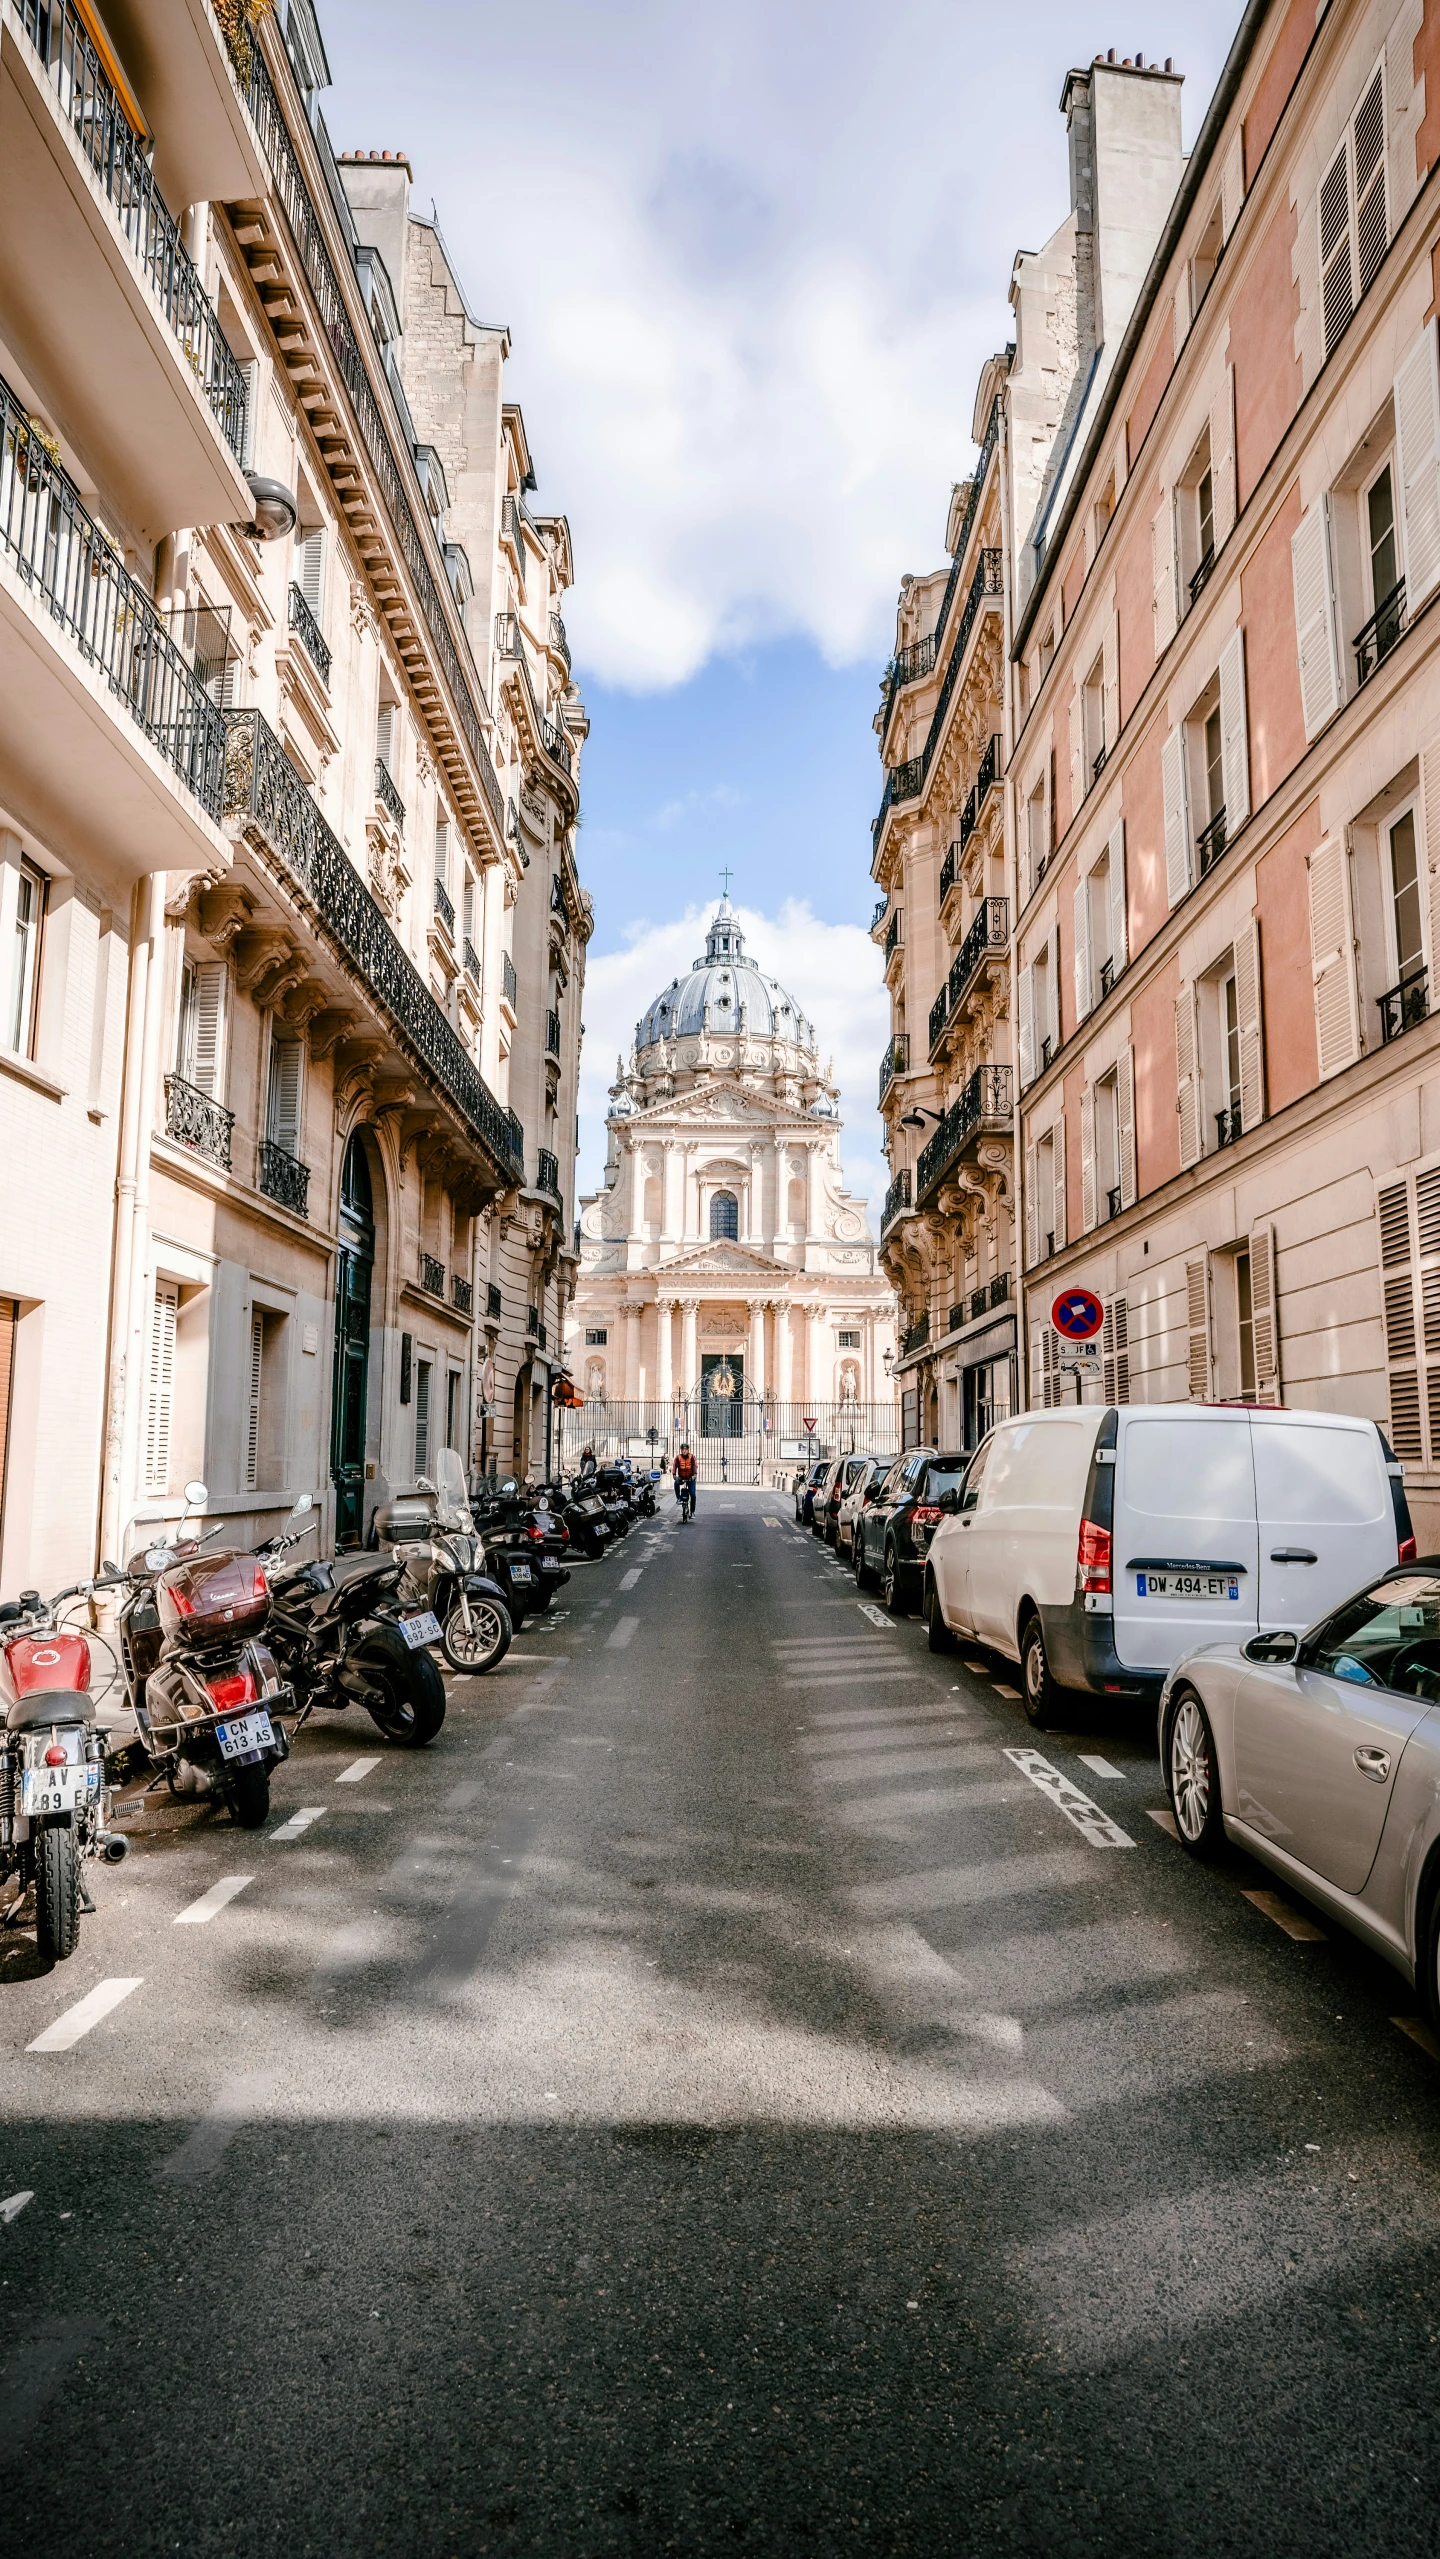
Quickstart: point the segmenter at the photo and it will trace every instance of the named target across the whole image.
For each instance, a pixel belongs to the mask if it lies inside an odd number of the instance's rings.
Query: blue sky
[[[1041,0],[1009,12],[962,0],[893,0],[881,18],[858,0],[734,0],[709,13],[671,0],[556,0],[529,29],[493,0],[433,0],[420,12],[373,0],[318,0],[336,86],[323,104],[335,146],[405,150],[422,210],[434,203],[473,310],[512,328],[507,390],[523,402],[544,505],[569,515],[577,568],[565,615],[593,728],[582,768],[581,867],[597,906],[585,1001],[582,1181],[599,1176],[606,1083],[647,997],[693,955],[727,860],[756,960],[792,985],[838,1064],[852,1189],[875,1198],[884,1181],[874,1080],[889,1010],[870,942],[869,826],[882,780],[870,726],[902,572],[938,563],[950,487],[973,460],[970,426],[980,364],[1011,335],[1005,293],[1014,252],[1048,238],[1069,205],[1061,89],[1067,68],[1112,45],[1185,72],[1184,131],[1193,138],[1235,28],[1240,0],[1139,0],[1122,13],[1086,0]]]

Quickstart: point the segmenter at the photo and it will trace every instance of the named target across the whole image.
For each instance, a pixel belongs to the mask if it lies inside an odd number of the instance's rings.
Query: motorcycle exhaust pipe
[[[118,1865],[128,1856],[131,1844],[130,1839],[122,1833],[110,1831],[102,1834],[99,1844],[102,1857],[107,1864]]]

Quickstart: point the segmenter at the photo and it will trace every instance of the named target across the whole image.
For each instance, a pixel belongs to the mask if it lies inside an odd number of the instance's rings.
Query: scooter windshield
[[[433,1477],[436,1489],[435,1521],[438,1526],[455,1530],[469,1530],[473,1524],[463,1465],[456,1451],[447,1447],[439,1452],[435,1462]]]

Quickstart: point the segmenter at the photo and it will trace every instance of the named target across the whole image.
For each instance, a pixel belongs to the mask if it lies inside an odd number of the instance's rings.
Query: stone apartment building
[[[365,164],[337,165],[320,110],[325,51],[308,2],[210,13],[4,0],[0,24],[0,951],[0,1125],[16,1206],[0,1251],[0,1584],[54,1586],[176,1512],[187,1477],[205,1478],[210,1518],[262,1534],[301,1489],[322,1496],[322,1535],[357,1538],[383,1482],[409,1480],[449,1440],[475,1464],[536,1459],[565,1294],[580,977],[590,913],[574,871],[575,770],[584,729],[557,608],[571,565],[564,521],[527,511],[524,424],[501,397],[505,331],[476,328],[442,253],[449,334],[403,328],[422,224],[379,238]],[[517,696],[507,625],[519,543],[541,650]],[[473,413],[457,387],[487,377]]]

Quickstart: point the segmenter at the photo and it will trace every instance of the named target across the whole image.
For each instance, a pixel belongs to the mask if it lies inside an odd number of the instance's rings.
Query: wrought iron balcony
[[[928,1311],[904,1328],[901,1339],[901,1356],[907,1356],[929,1344],[930,1326]]]
[[[158,190],[148,156],[123,108],[85,21],[71,0],[15,0],[20,23],[37,53],[81,151],[162,308],[183,355],[237,460],[245,449],[246,379],[222,332],[217,312],[183,243],[178,225]]]
[[[966,1307],[964,1301],[960,1301],[950,1307],[947,1320],[947,1331],[952,1333],[962,1328],[966,1320]]]
[[[465,1316],[471,1315],[473,1308],[473,1287],[471,1281],[457,1272],[451,1275],[451,1302],[456,1311]]]
[[[1122,1186],[1117,1184],[1108,1188],[1105,1195],[1107,1220],[1112,1220],[1120,1216],[1122,1205]]]
[[[971,1135],[983,1125],[1009,1121],[1011,1114],[1011,1071],[1008,1065],[984,1065],[977,1067],[919,1155],[915,1176],[915,1195],[917,1204],[935,1187],[954,1162]]]
[[[1188,582],[1189,603],[1193,606],[1207,582],[1214,564],[1215,552],[1213,542],[1206,550]]]
[[[465,973],[478,984],[481,974],[479,957],[471,940],[467,935],[463,943],[463,962]]]
[[[537,1337],[540,1329],[540,1321],[538,1309],[532,1305],[527,1307],[526,1324],[527,1335],[532,1338]]]
[[[906,1167],[896,1174],[889,1185],[882,1210],[881,1225],[882,1234],[904,1210],[910,1208],[912,1201],[912,1176],[910,1168]]]
[[[20,577],[208,814],[218,820],[224,807],[225,721],[143,590],[129,574],[9,386],[0,377],[0,547]]]
[[[546,1016],[545,1048],[547,1057],[559,1059],[561,1052],[560,1023],[558,1012],[548,1009]]]
[[[1428,1017],[1428,971],[1422,967],[1411,972],[1378,1000],[1381,1017],[1382,1043],[1387,1044]]]
[[[495,641],[497,656],[519,659],[522,649],[519,615],[512,611],[500,611],[495,616]]]
[[[996,894],[982,900],[951,965],[947,989],[951,1010],[957,1008],[984,960],[1005,955],[1009,942],[1008,898]]]
[[[560,655],[568,673],[572,667],[572,661],[568,638],[562,616],[557,612],[552,612],[549,618],[549,638],[551,647]]]
[[[428,1293],[443,1298],[445,1293],[445,1270],[442,1262],[422,1249],[418,1256],[418,1285]]]
[[[1006,1272],[997,1275],[988,1283],[972,1292],[969,1302],[969,1321],[975,1321],[1008,1301],[1011,1276]]]
[[[332,666],[332,653],[323,636],[317,619],[299,586],[293,580],[288,587],[288,627],[294,631],[323,681],[328,684]]]
[[[1116,962],[1113,955],[1107,955],[1101,962],[1099,974],[1100,996],[1102,1000],[1112,991],[1116,978]]]
[[[230,1172],[234,1114],[177,1074],[168,1074],[165,1079],[166,1105],[166,1136],[194,1151],[226,1172]]]
[[[1403,577],[1381,602],[1376,611],[1356,636],[1352,644],[1356,660],[1358,682],[1362,685],[1397,644],[1406,629],[1406,586]]]
[[[541,713],[538,718],[538,728],[541,740],[547,753],[568,776],[573,776],[573,750],[569,740],[558,723]]]
[[[259,1187],[262,1193],[302,1218],[308,1214],[308,1186],[311,1170],[288,1150],[267,1139],[261,1142],[259,1153]]]
[[[943,984],[929,1011],[928,1024],[928,1047],[933,1050],[944,1029],[948,1014],[948,988]]]
[[[948,848],[942,863],[939,879],[938,900],[939,907],[943,909],[946,900],[958,877],[961,847],[958,840],[952,842]]]
[[[896,1075],[907,1073],[909,1063],[909,1042],[907,1033],[899,1033],[892,1036],[882,1055],[879,1077],[879,1098],[882,1103],[890,1084]]]
[[[537,1152],[536,1187],[557,1198],[561,1197],[558,1160],[552,1151],[541,1147]]]
[[[1055,1052],[1055,1043],[1052,1035],[1046,1034],[1040,1042],[1040,1071],[1046,1071],[1052,1062]]]
[[[1200,877],[1204,877],[1223,855],[1227,840],[1225,807],[1222,803],[1197,838],[1196,848]]]
[[[507,493],[502,502],[502,535],[509,543],[514,555],[517,576],[522,600],[525,594],[526,561],[520,510],[513,495]]]
[[[1107,755],[1107,748],[1103,739],[1092,759],[1091,766],[1091,777],[1092,783],[1098,780],[1104,768]]]
[[[433,895],[434,913],[444,926],[447,934],[453,938],[455,926],[455,912],[453,902],[443,882],[437,877],[434,882]]]
[[[378,801],[391,817],[398,828],[403,831],[405,820],[405,806],[383,759],[377,757],[375,767],[375,794]],[[451,920],[453,926],[453,910]]]
[[[472,1135],[513,1183],[523,1178],[523,1135],[513,1112],[502,1109],[409,958],[261,713],[248,709],[225,717],[224,806],[227,812],[250,821],[307,902],[334,947],[366,987],[404,1045],[465,1122]]]
[[[513,1012],[518,1008],[518,980],[512,956],[508,953],[502,953],[502,985],[504,998]]]
[[[563,916],[566,912],[566,908],[563,879],[558,871],[552,876],[550,894],[550,912]]]
[[[873,912],[869,931],[873,934],[886,915],[889,902],[888,896],[882,896],[878,901]]]
[[[962,855],[977,824],[990,790],[1000,778],[1001,739],[997,734],[992,734],[977,769],[976,777],[961,813],[958,849]]]
[[[1239,1104],[1215,1112],[1217,1134],[1216,1141],[1217,1149],[1223,1149],[1237,1141],[1243,1132],[1242,1112]]]
[[[543,1353],[548,1347],[548,1335],[545,1323],[541,1322],[537,1324],[536,1337],[538,1347]]]
[[[502,1292],[497,1284],[489,1281],[486,1288],[486,1314],[488,1320],[500,1321],[502,1314]]]
[[[936,661],[938,634],[933,631],[924,638],[896,652],[887,667],[883,681],[884,695],[881,720],[882,739],[888,727],[896,696],[903,687],[932,672]]]
[[[901,946],[903,935],[903,919],[901,910],[897,909],[892,915],[887,929],[884,946],[884,957],[887,964],[897,947]]]

